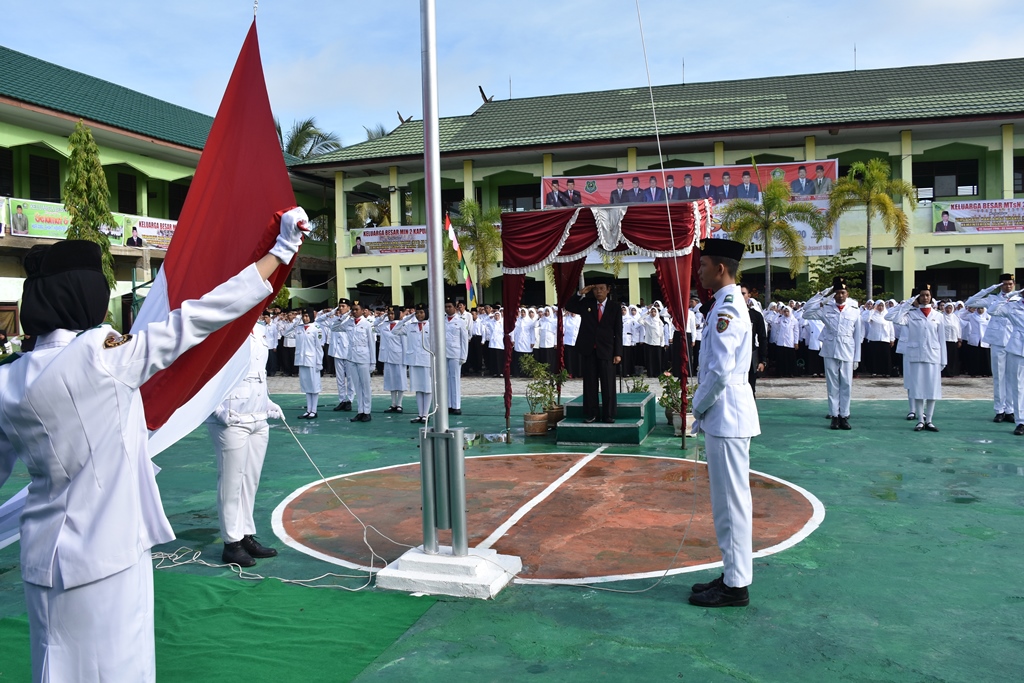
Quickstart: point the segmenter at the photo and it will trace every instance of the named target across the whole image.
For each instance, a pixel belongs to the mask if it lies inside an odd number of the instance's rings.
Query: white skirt
[[[150,551],[146,550],[136,564],[109,577],[70,589],[64,588],[56,561],[52,588],[45,588],[27,582],[23,583],[29,617],[33,680],[54,683],[69,681],[142,683],[155,680],[153,569]]]
[[[431,379],[431,368],[426,366],[409,366],[410,376],[411,391],[432,394],[433,386]]]
[[[408,391],[408,380],[405,366],[391,363],[384,363],[383,388],[384,391],[400,391],[404,392]]]
[[[904,365],[905,371],[904,380],[910,399],[936,400],[942,398],[941,383],[941,366],[936,363],[905,361]]]
[[[322,389],[320,371],[315,368],[304,366],[298,366],[299,374],[300,390],[304,393],[320,394]]]

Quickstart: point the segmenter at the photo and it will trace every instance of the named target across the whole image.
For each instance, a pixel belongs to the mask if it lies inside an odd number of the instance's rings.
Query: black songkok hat
[[[704,240],[701,251],[701,255],[731,259],[737,261],[742,259],[745,248],[743,243],[731,240],[723,239],[712,239]]]
[[[1000,275],[1000,281],[1011,281],[1015,280],[1013,275],[1008,273],[1005,273]]]
[[[342,305],[342,304],[350,306],[352,305],[352,301],[346,298],[339,298],[338,303],[338,305]]]
[[[833,291],[843,291],[848,290],[844,278],[840,276],[833,277],[832,287]]]

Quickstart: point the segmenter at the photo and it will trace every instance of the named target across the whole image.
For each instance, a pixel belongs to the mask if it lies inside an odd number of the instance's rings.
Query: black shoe
[[[245,535],[240,543],[243,549],[253,558],[263,559],[276,556],[279,553],[275,549],[266,547],[259,543],[256,539],[254,535]]]
[[[461,409],[455,408],[449,408],[448,413],[451,415],[461,415],[462,413]]]
[[[924,430],[925,426],[923,422],[918,422],[914,429],[915,432],[920,432],[920,431]]]
[[[309,413],[306,417],[305,419],[312,420],[313,420],[317,419],[318,415],[318,414],[314,412],[315,413]]]
[[[352,402],[350,401],[345,401],[341,403],[341,410],[344,411],[351,411],[352,409]]]
[[[426,418],[421,416],[419,416],[409,421],[412,423],[426,423]]]
[[[852,428],[848,421],[848,417],[839,417],[839,428],[843,430],[851,430]]]
[[[372,418],[370,414],[366,413],[365,415],[364,413],[361,421],[364,422],[369,422],[373,419]]]
[[[932,422],[928,422],[927,424],[926,422],[924,429],[931,432],[938,432],[939,430]]]
[[[691,588],[692,593],[701,593],[714,587],[720,586],[724,584],[724,573],[711,582],[703,583],[696,583]]]
[[[1018,424],[1014,430],[1013,434],[1017,436],[1021,436],[1024,435],[1024,424]]]
[[[225,543],[221,561],[225,564],[236,564],[242,567],[253,567],[256,563],[252,556],[246,551],[241,542],[234,542],[232,543]]]
[[[602,422],[608,424],[614,424],[616,419],[612,418],[604,418],[603,417]]]
[[[739,606],[747,606],[749,602],[749,595],[747,587],[733,588],[726,585],[723,581],[720,585],[714,586],[702,592],[694,593],[689,596],[689,603],[696,606],[712,608]]]
[[[832,417],[831,420],[830,429],[835,430],[840,429],[840,418],[836,417]]]
[[[1004,415],[1003,422],[1011,423],[1015,422],[1015,415],[1011,413],[1008,413]]]
[[[597,420],[596,416],[589,416],[591,417],[586,417],[584,418],[584,422],[588,424],[593,423]]]
[[[344,407],[344,403],[339,402],[337,406],[332,409],[336,412],[344,410],[343,405]]]
[[[909,421],[916,419],[916,413],[912,412],[909,412],[906,418]]]
[[[1003,413],[998,413],[994,416],[993,421],[995,423],[1000,423],[1004,421],[1005,419],[1005,414]]]
[[[362,413],[358,413],[357,415],[352,418],[350,418],[350,422],[362,422],[363,420],[363,415]]]
[[[311,414],[311,413],[307,411],[297,418],[298,419],[308,419]]]
[[[836,418],[835,417],[829,414],[830,415],[826,415],[825,418],[826,419],[832,420]]]
[[[392,405],[387,409],[383,412],[388,413],[392,413],[401,412],[401,409],[397,407]]]
[[[402,406],[397,406],[393,407],[395,408],[393,412],[400,414],[404,412]]]

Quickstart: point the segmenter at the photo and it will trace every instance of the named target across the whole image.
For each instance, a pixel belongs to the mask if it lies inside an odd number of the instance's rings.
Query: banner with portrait
[[[385,226],[353,230],[349,232],[351,255],[378,255],[408,253],[425,253],[427,249],[427,229],[425,225],[418,226]]]
[[[829,256],[838,254],[840,249],[839,222],[833,224],[831,233],[821,239],[817,239],[810,225],[802,222],[793,222],[793,227],[802,236],[804,243],[804,255],[808,257],[817,256]],[[744,259],[764,258],[764,239],[759,233],[748,244]],[[730,234],[721,229],[719,222],[716,217],[713,221],[714,229],[713,238],[731,239]],[[808,202],[813,204],[820,213],[826,213],[829,203],[827,199],[812,199]],[[770,258],[783,258],[787,257],[778,244],[773,244],[773,248],[770,254]]]
[[[1009,199],[1005,200],[987,200],[954,202],[933,202],[932,209],[933,232],[939,234],[1013,232],[1024,232],[1024,199]]]
[[[65,239],[71,219],[63,204],[13,198],[0,200],[0,204],[6,205],[9,214],[4,214],[0,207],[0,222],[9,227],[9,233],[15,236],[57,239]],[[113,213],[114,225],[100,225],[100,231],[108,237],[112,246],[144,247],[166,250],[174,233],[176,221]],[[9,220],[4,220],[4,215],[10,215]]]
[[[124,233],[123,246],[139,248],[146,247],[162,250],[167,249],[176,229],[176,221],[125,215],[123,219]]]
[[[0,197],[0,239],[6,236],[9,229],[8,198]]]
[[[739,198],[759,201],[761,185],[773,179],[783,180],[790,186],[794,199],[805,200],[827,198],[838,176],[838,161],[834,159],[812,161],[758,164],[756,171],[753,165],[707,166],[664,169],[664,181],[661,169],[599,175],[564,177],[544,177],[541,182],[541,208],[558,208],[579,205],[608,205],[672,201],[686,201],[712,197],[717,204]]]

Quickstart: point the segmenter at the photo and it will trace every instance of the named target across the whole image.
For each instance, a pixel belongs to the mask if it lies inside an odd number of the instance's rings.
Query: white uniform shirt
[[[953,313],[947,314],[943,313],[943,326],[945,342],[958,342],[962,340],[963,328],[964,324],[962,319]]]
[[[338,326],[340,330],[348,335],[348,354],[346,360],[358,364],[366,364],[373,365],[377,363],[376,352],[376,343],[372,321],[365,316],[357,318],[346,314]],[[459,323],[463,324],[460,318]]]
[[[296,350],[294,362],[295,366],[309,367],[317,369],[322,369],[324,351],[323,347],[326,339],[323,329],[315,323],[305,324],[300,320],[295,320],[291,328],[295,335],[295,346]]]
[[[444,320],[445,324],[445,334],[446,358],[458,360],[461,363],[465,363],[468,353],[469,334],[463,320],[457,315],[451,318],[446,315]]]
[[[728,285],[715,292],[713,306],[707,317],[701,348],[701,361],[698,377],[699,385],[693,397],[692,407],[701,431],[715,436],[742,438],[760,435],[758,412],[748,380],[752,348],[750,319],[738,285]]]
[[[1017,356],[1024,356],[1024,300],[1016,299],[1009,301],[1005,301],[994,308],[992,312],[992,320],[1004,320],[1008,322],[1010,329],[1010,333],[1006,345],[1006,351]],[[1014,380],[1011,376],[1010,381]]]
[[[231,392],[210,418],[216,422],[227,424],[227,418],[233,413],[238,423],[252,423],[266,420],[271,405],[267,388],[266,366],[269,350],[265,333],[267,326],[257,324],[248,337],[250,356],[249,369],[246,376]]]
[[[912,300],[908,300],[893,308],[887,315],[894,324],[905,326],[906,330],[902,351],[907,361],[913,362],[938,364],[944,367],[947,361],[942,315],[934,309],[926,316],[921,309],[912,307]]]
[[[57,561],[64,588],[72,588],[107,577],[136,564],[145,550],[175,538],[164,514],[148,449],[148,434],[139,386],[218,329],[256,307],[273,292],[252,265],[199,300],[188,301],[161,321],[151,323],[141,332],[120,338],[121,344],[105,349],[105,339],[118,336],[106,325],[82,333],[59,329],[38,339],[35,350],[0,368],[0,487],[9,478],[16,455],[24,461],[32,478],[21,522],[21,564],[24,581],[40,586],[53,587],[53,568]]]
[[[804,320],[820,320],[824,325],[820,338],[822,345],[820,355],[824,358],[831,358],[846,362],[861,362],[861,342],[863,338],[861,317],[856,301],[848,299],[841,310],[832,298],[825,300],[819,293],[808,300],[804,308]]]
[[[1003,316],[989,316],[990,318],[982,336],[982,340],[985,344],[1003,346],[1007,344],[1011,331],[1011,324],[1009,319]],[[988,312],[1008,299],[1004,292],[998,291],[1001,285],[994,285],[969,298],[966,302],[967,307],[984,307]]]
[[[394,334],[405,337],[405,365],[416,367],[431,367],[429,321],[418,322],[413,315],[405,317],[392,331]]]
[[[869,314],[866,320],[867,323],[865,332],[867,341],[876,342],[889,342],[891,343],[895,341],[895,332],[893,323],[885,318],[885,313],[872,310]]]
[[[349,360],[349,348],[350,344],[348,331],[342,329],[341,324],[343,318],[350,317],[351,313],[347,313],[341,316],[337,316],[332,312],[318,315],[316,319],[317,324],[321,325],[327,331],[329,352],[333,358],[341,360]]]
[[[375,327],[380,340],[379,357],[380,362],[396,365],[403,365],[405,354],[405,336],[394,334],[392,330],[397,326],[399,321],[389,321],[386,317],[378,320]]]

